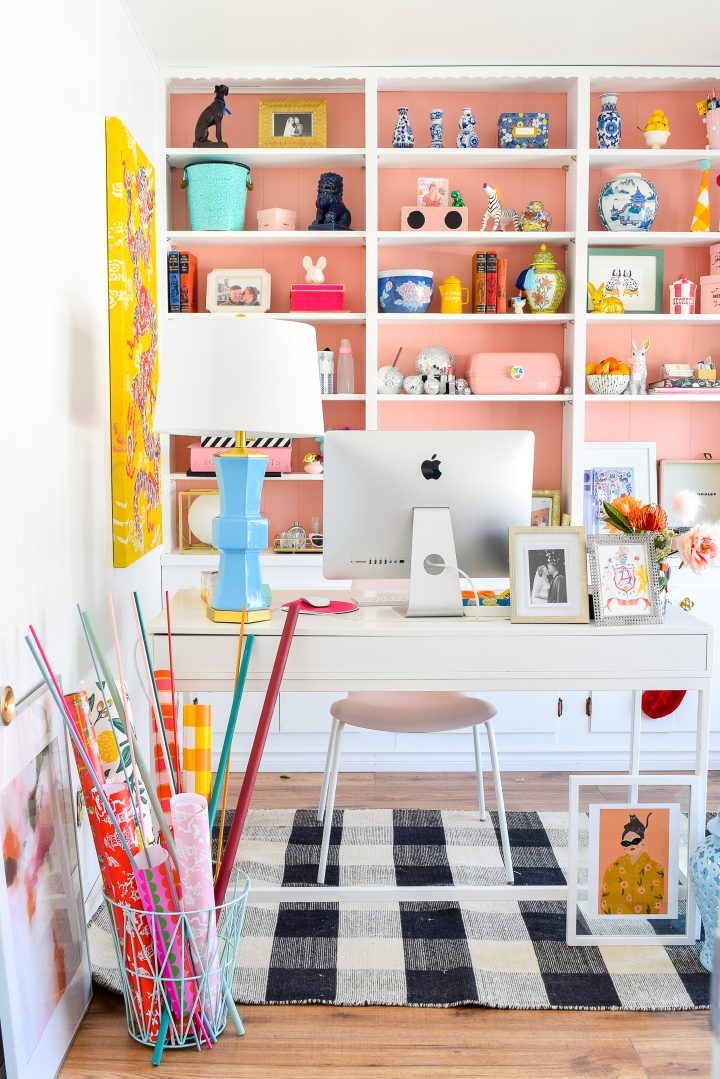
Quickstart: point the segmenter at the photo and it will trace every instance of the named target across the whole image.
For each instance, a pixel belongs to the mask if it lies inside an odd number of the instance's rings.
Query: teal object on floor
[[[261,576],[259,554],[268,547],[268,521],[260,515],[260,498],[268,460],[267,456],[226,453],[214,457],[220,495],[221,515],[212,521],[212,543],[220,552],[219,571],[212,602],[213,609],[220,611],[241,611],[245,606],[248,613],[266,609],[267,604]]]
[[[187,193],[190,227],[192,231],[240,231],[244,229],[247,193],[251,185],[249,168],[243,164],[224,162],[201,162],[185,166],[183,182],[187,189]]]
[[[692,852],[689,863],[689,873],[698,907],[701,915],[705,938],[699,957],[701,963],[708,971],[712,971],[713,940],[718,922],[720,903],[720,817],[715,816],[707,824],[709,835]]]

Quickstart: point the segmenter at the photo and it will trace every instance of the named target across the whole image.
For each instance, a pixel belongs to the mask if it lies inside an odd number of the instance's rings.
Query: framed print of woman
[[[644,822],[635,813],[631,812],[619,838],[618,856],[603,872],[600,913],[604,915],[639,914],[659,915],[666,912],[666,865],[650,856],[645,848],[645,837],[653,812],[649,811]]]

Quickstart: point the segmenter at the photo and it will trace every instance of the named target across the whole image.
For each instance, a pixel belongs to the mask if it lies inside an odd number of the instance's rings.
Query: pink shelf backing
[[[565,230],[566,212],[566,172],[561,169],[501,169],[455,168],[444,170],[440,163],[436,169],[420,169],[416,167],[405,169],[390,168],[379,170],[379,230],[400,230],[400,207],[406,205],[414,205],[416,201],[416,182],[418,174],[448,176],[451,190],[459,189],[469,210],[469,231],[479,231],[488,202],[482,186],[483,182],[489,182],[500,193],[503,207],[515,209],[521,216],[526,204],[532,200],[541,200],[553,218],[553,229],[561,231]]]
[[[464,108],[472,108],[476,121],[476,133],[481,147],[497,147],[497,121],[501,112],[546,112],[550,113],[549,132],[549,146],[554,149],[567,147],[568,132],[567,119],[567,97],[564,93],[541,92],[453,92],[441,89],[430,91],[383,91],[378,94],[378,144],[390,148],[397,117],[397,108],[405,106],[409,108],[409,120],[415,136],[415,148],[429,147],[429,110],[437,108],[444,108],[444,147],[455,147],[458,130],[458,118]]]
[[[676,91],[658,90],[650,92],[620,92],[617,107],[622,119],[621,149],[647,149],[642,130],[654,109],[661,108],[668,119],[671,135],[666,146],[667,150],[696,149],[706,146],[705,128],[696,110],[696,102],[706,96],[700,91]],[[596,127],[596,118],[601,109],[600,94],[592,93],[590,104],[589,148],[597,148]],[[608,80],[607,92],[613,92],[612,80]],[[713,88],[708,84],[707,92]]]
[[[586,441],[654,441],[657,446],[657,459],[697,459],[707,451],[715,457],[720,456],[720,430],[717,408],[707,404],[684,403],[680,400],[672,405],[634,405],[621,400],[616,403],[587,407],[586,412]],[[671,413],[666,414],[666,409],[671,409]]]
[[[253,147],[258,145],[259,119],[259,98],[325,98],[327,102],[327,145],[336,148],[349,148],[363,146],[365,141],[364,124],[364,95],[360,93],[284,93],[268,91],[262,94],[230,94],[226,101],[231,114],[223,119],[223,137],[230,147]],[[213,94],[172,94],[170,100],[169,145],[181,148],[193,146],[195,124],[200,113],[212,100]]]

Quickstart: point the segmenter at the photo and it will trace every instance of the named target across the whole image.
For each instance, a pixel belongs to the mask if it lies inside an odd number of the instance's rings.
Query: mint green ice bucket
[[[239,163],[217,162],[199,162],[184,167],[183,184],[187,191],[190,227],[194,231],[239,231],[244,229],[247,192],[252,186],[249,167]]]

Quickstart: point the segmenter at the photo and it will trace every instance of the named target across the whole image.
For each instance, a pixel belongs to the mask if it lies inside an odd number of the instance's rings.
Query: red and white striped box
[[[690,315],[695,314],[695,309],[697,285],[683,273],[678,280],[669,285],[669,313],[673,315]]]

